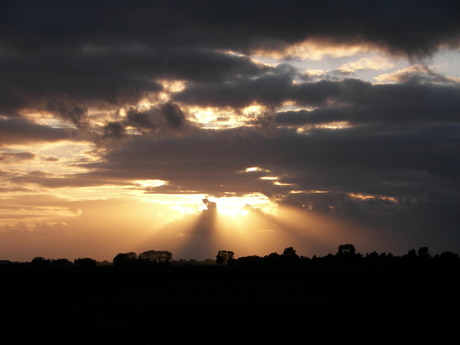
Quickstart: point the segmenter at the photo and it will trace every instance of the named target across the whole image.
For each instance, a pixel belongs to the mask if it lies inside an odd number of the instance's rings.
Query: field
[[[344,340],[373,342],[386,339],[392,342],[404,336],[413,340],[435,335],[440,340],[457,334],[460,325],[459,308],[460,268],[456,265],[449,266],[427,265],[310,265],[303,267],[166,266],[162,267],[36,267],[11,265],[0,269],[1,310],[6,319],[1,323],[2,337],[12,337],[11,344],[39,343],[48,344],[191,344],[216,343],[220,344],[307,343],[313,340]]]

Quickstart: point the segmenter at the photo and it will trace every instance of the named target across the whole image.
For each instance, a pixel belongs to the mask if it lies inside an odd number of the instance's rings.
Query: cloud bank
[[[50,196],[62,194],[99,188],[102,198],[110,187],[151,196],[160,195],[194,194],[218,197],[261,193],[277,204],[297,205],[303,210],[368,225],[376,234],[392,233],[411,246],[429,245],[440,250],[452,250],[459,241],[460,169],[460,86],[458,77],[428,63],[444,52],[458,52],[460,34],[459,1],[376,2],[360,1],[263,1],[170,1],[65,1],[3,1],[0,8],[0,170],[2,201],[0,208],[8,222],[21,221],[34,219],[19,212],[24,192]],[[157,185],[139,185],[138,181],[162,181]]]

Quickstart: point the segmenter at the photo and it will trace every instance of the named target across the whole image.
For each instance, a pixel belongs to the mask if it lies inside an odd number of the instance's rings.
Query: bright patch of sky
[[[348,54],[336,55],[324,53],[320,58],[316,57],[311,58],[307,56],[303,57],[298,56],[289,58],[257,55],[253,58],[270,65],[275,65],[283,63],[288,64],[294,67],[300,72],[312,79],[335,79],[354,78],[371,82],[374,82],[377,77],[382,74],[389,74],[401,69],[406,68],[414,64],[424,64],[435,67],[437,71],[446,76],[460,78],[460,66],[454,62],[460,61],[460,50],[442,50],[430,57],[426,57],[422,60],[416,61],[411,61],[402,56],[393,56],[374,51],[355,50]]]

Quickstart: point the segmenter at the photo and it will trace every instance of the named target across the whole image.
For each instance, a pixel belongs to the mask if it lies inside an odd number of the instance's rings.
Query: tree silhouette
[[[296,253],[296,250],[292,247],[288,247],[283,250],[283,256],[290,257],[298,257]]]
[[[223,250],[219,250],[216,256],[216,263],[220,265],[225,265],[234,260],[234,253],[233,251]]]
[[[116,265],[125,265],[132,264],[136,261],[137,257],[137,254],[133,252],[130,252],[126,253],[120,253],[115,256],[113,260],[113,264]]]
[[[53,265],[62,266],[68,266],[72,265],[72,262],[69,260],[65,258],[58,258],[60,259],[53,260],[52,263]]]
[[[293,264],[299,262],[300,257],[296,254],[296,250],[292,247],[288,247],[283,250],[283,254],[281,255],[281,259],[283,264]]]
[[[354,245],[352,244],[341,244],[343,245],[339,245],[337,255],[340,256],[352,256],[356,254],[356,250]]]
[[[430,261],[431,257],[431,256],[429,253],[429,248],[427,247],[422,247],[418,249],[417,253],[417,257],[418,261],[422,262],[426,262]]]
[[[417,253],[415,249],[410,249],[407,254],[403,256],[403,260],[406,262],[411,263],[416,263],[417,261]]]
[[[445,251],[440,254],[439,258],[442,264],[443,263],[457,263],[459,260],[459,255],[450,251]]]
[[[160,263],[164,264],[169,263],[172,259],[172,253],[168,251],[164,251],[148,250],[149,251],[145,251],[139,255],[139,259],[141,262],[148,263]]]
[[[34,257],[36,258],[32,259],[31,264],[35,266],[46,266],[51,264],[52,263],[50,259],[46,259],[42,257]]]
[[[97,263],[96,260],[95,260],[91,258],[78,258],[74,260],[74,264],[76,265],[83,266],[87,267],[96,266]]]

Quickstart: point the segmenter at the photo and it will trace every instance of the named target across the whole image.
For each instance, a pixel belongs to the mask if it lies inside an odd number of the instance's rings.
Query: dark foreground
[[[79,268],[1,267],[0,272],[0,296],[2,316],[1,337],[9,340],[3,344],[195,344],[214,343],[218,344],[311,343],[319,339],[323,341],[334,339],[357,343],[396,342],[403,336],[413,340],[435,336],[438,343],[453,336],[458,339],[460,320],[459,312],[460,270],[458,265],[448,266],[424,265],[404,266],[335,265],[311,266],[304,267],[223,267],[213,266],[191,267],[105,267]]]

